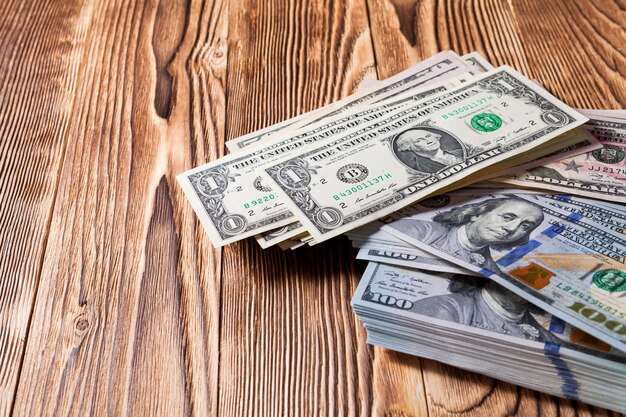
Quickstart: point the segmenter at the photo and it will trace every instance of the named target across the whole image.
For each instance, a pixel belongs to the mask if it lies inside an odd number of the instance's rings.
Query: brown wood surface
[[[6,415],[10,412],[20,372],[32,309],[42,267],[60,170],[67,142],[68,123],[74,104],[73,92],[79,80],[78,74],[91,17],[90,11],[78,2],[67,1],[63,9],[38,2],[4,1],[0,3],[0,137],[0,397],[0,415]]]
[[[344,238],[296,251],[261,250],[252,239],[214,250],[174,179],[178,173],[224,154],[224,141],[338,99],[357,90],[363,81],[386,77],[440,50],[480,51],[495,64],[508,63],[541,82],[570,105],[595,108],[626,108],[626,4],[621,0],[462,0],[177,0],[57,1],[11,0],[0,3],[0,340],[0,415],[30,416],[139,415],[258,416],[359,415],[393,416],[618,415],[604,410],[549,396],[433,362],[365,345],[365,333],[348,304],[364,267]]]

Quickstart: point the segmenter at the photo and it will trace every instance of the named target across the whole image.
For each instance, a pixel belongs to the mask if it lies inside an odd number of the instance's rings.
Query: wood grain
[[[174,178],[177,174],[223,155],[224,141],[325,104],[356,91],[365,80],[387,77],[441,50],[480,51],[495,64],[508,63],[541,82],[568,103],[583,107],[623,108],[626,103],[625,83],[626,7],[623,1],[586,0],[267,0],[135,0],[38,2],[9,0],[0,3],[0,254],[0,415],[29,416],[111,415],[290,416],[358,415],[363,416],[618,416],[605,410],[552,397],[437,363],[365,345],[365,332],[348,304],[364,268],[344,237],[299,251],[261,250],[252,239],[214,250]]]
[[[428,416],[428,405],[426,397],[425,383],[422,371],[422,363],[423,359],[377,347],[373,347],[374,357],[372,366],[373,390],[375,394],[372,405],[373,411],[372,415],[390,417]]]
[[[67,140],[66,134],[86,32],[92,13],[78,1],[67,1],[64,8],[58,8],[50,1],[6,1],[0,3],[0,111],[0,221],[0,327],[0,415],[7,415],[12,405],[22,361],[29,322],[41,271],[42,263],[57,186],[59,173]]]
[[[568,104],[584,108],[626,108],[626,10],[622,1],[581,1],[540,3],[519,1],[513,3],[512,7],[529,64],[529,75],[535,78]],[[532,18],[541,15],[542,19]]]
[[[528,67],[512,10],[508,3],[497,0],[473,0],[453,1],[431,0],[414,1],[410,0],[369,0],[370,19],[378,72],[380,78],[385,78],[442,50],[453,50],[460,55],[474,51],[478,51],[486,57],[495,65],[508,64],[523,72],[528,72]]]
[[[364,342],[364,333],[356,324],[349,302],[358,279],[350,266],[355,253],[347,248],[345,239],[285,254],[275,247],[263,252],[253,240],[225,247],[222,289],[222,327],[220,349],[220,414],[231,416],[257,415],[262,416],[295,415],[311,416],[350,415],[370,415],[372,390],[369,351]],[[356,90],[363,81],[374,78],[374,63],[365,5],[361,0],[331,1],[256,1],[240,0],[231,4],[228,80],[228,137],[234,137],[331,102]]]
[[[174,174],[221,154],[224,126],[227,10],[221,2],[194,2],[177,5],[147,1],[122,1],[109,3],[93,2],[93,17],[68,134],[70,141],[64,162],[30,335],[13,415],[217,415],[217,399],[220,253],[212,250],[192,212],[174,181]],[[170,9],[174,19],[185,19],[186,27],[168,25]],[[156,30],[166,30],[170,36],[159,35]]]

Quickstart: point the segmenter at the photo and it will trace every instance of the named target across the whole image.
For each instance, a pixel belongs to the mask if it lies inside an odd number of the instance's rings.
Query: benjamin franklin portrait
[[[491,249],[500,250],[509,250],[528,242],[531,232],[542,223],[544,217],[541,209],[530,202],[514,197],[503,197],[475,203],[469,203],[435,215],[430,221],[408,218],[398,220],[388,225],[412,238],[425,243],[454,257],[498,274],[502,272],[491,257]]]
[[[423,299],[415,303],[411,309],[412,312],[481,329],[541,342],[558,342],[558,338],[542,327],[530,313],[535,307],[522,298],[494,282],[487,280],[479,280],[472,277],[457,275],[451,279],[448,288],[450,294],[435,296]]]

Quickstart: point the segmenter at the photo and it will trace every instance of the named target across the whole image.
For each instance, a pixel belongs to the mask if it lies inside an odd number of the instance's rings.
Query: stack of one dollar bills
[[[438,360],[555,395],[577,399],[615,410],[626,411],[626,248],[626,172],[626,111],[573,109],[509,66],[495,68],[477,53],[461,56],[446,50],[388,79],[369,82],[357,93],[329,105],[227,142],[231,154],[178,175],[178,180],[214,246],[222,246],[254,235],[263,249],[276,244],[284,249],[316,244],[345,233],[359,249],[358,258],[371,261],[351,303],[366,327],[370,343]]]

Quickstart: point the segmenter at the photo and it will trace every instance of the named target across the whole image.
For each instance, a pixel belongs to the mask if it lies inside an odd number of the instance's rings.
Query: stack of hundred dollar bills
[[[565,195],[526,193],[510,190],[485,190],[468,188],[424,200],[350,234],[360,246],[373,245],[373,249],[361,249],[360,257],[371,260],[352,300],[353,308],[368,330],[368,341],[379,346],[437,360],[530,388],[619,411],[626,412],[626,325],[626,274],[623,269],[626,256],[626,209],[618,204]]]
[[[477,53],[461,56],[447,50],[387,79],[368,83],[361,91],[324,107],[227,142],[231,154],[178,175],[179,182],[215,247],[254,236],[263,248],[278,244],[283,249],[315,244],[345,233],[359,249],[358,258],[371,261],[351,303],[367,329],[370,343],[434,359],[548,393],[581,400],[615,410],[626,411],[626,254],[626,160],[626,112],[615,110],[584,110],[571,108],[543,88],[506,65],[496,69]]]

